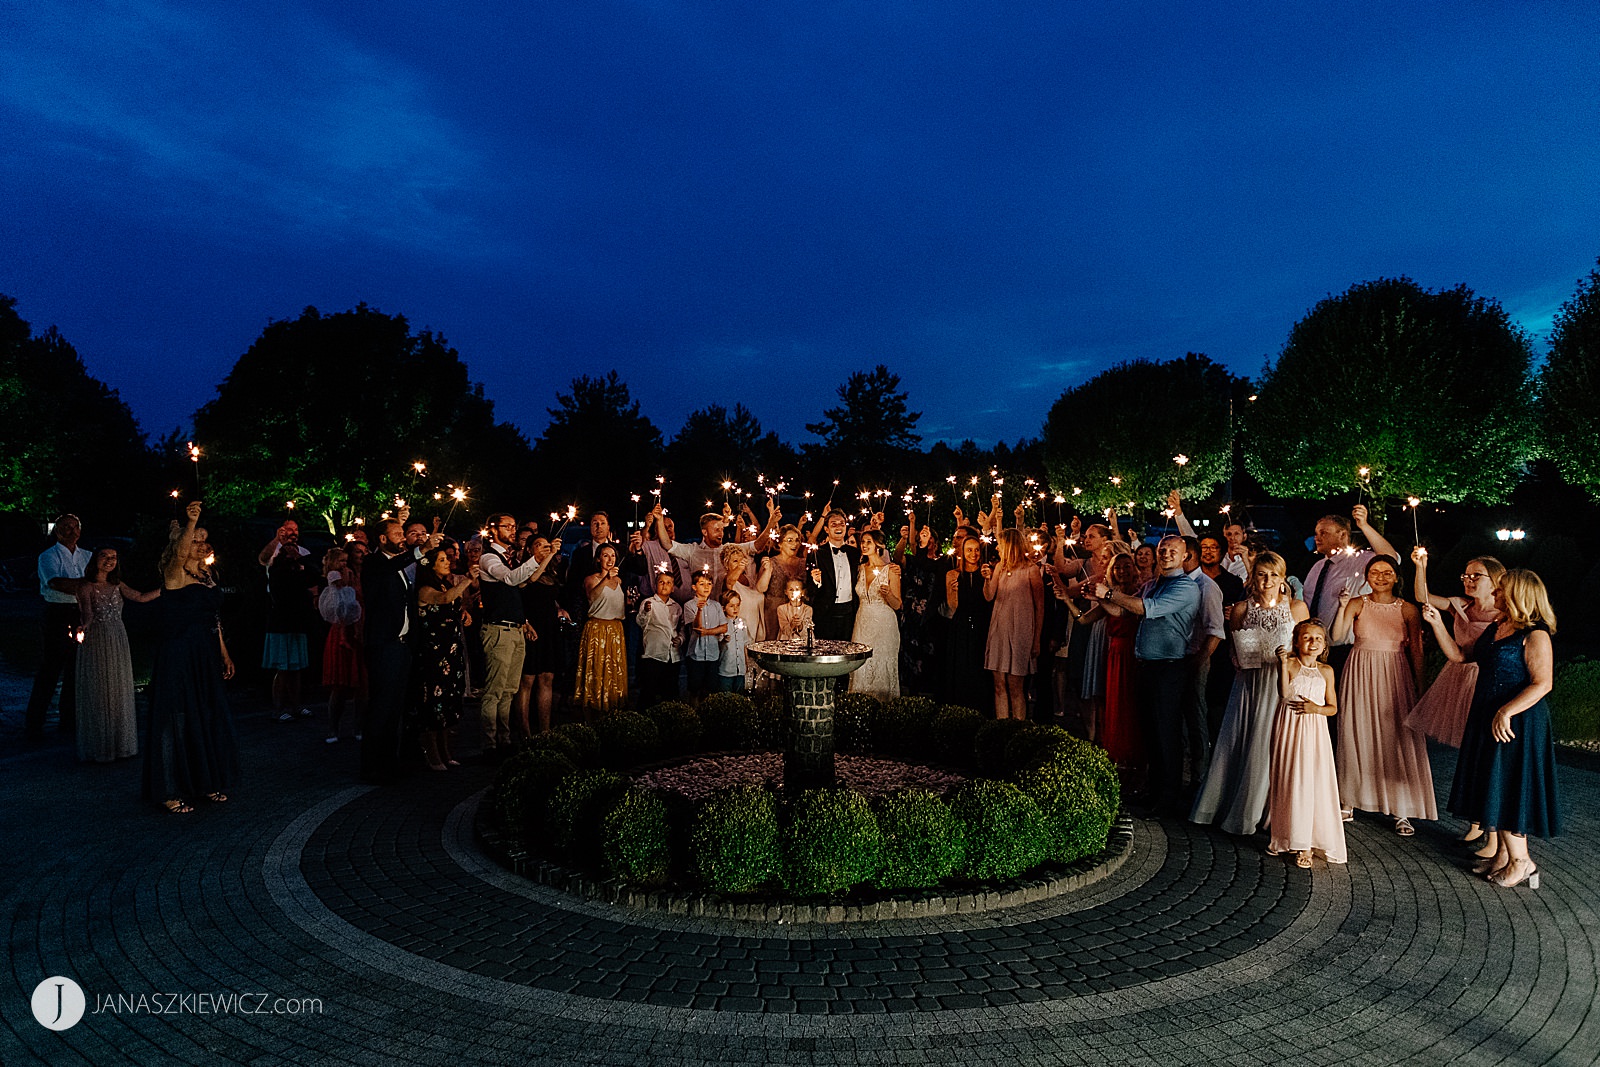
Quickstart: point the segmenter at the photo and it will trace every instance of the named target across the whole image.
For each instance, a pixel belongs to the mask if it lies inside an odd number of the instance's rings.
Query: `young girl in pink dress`
[[[1323,720],[1337,712],[1334,672],[1324,661],[1329,641],[1320,621],[1310,618],[1295,624],[1291,648],[1279,648],[1279,686],[1282,702],[1274,727],[1268,806],[1270,829],[1269,855],[1296,852],[1298,867],[1310,869],[1315,854],[1321,854],[1328,863],[1346,863],[1347,856],[1331,740]]]

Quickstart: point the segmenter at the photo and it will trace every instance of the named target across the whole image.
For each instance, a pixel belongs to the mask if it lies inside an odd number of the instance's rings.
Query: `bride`
[[[867,693],[886,700],[900,696],[898,653],[900,641],[897,611],[901,605],[901,569],[889,561],[881,530],[870,529],[860,532],[859,540],[862,562],[855,590],[860,599],[853,635],[853,641],[872,647],[873,655],[851,677],[849,691]]]

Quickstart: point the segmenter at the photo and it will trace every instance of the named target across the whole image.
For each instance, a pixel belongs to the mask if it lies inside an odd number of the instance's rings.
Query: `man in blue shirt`
[[[1100,582],[1095,585],[1095,597],[1109,601],[1124,610],[1142,617],[1135,640],[1139,713],[1150,759],[1149,796],[1159,812],[1182,815],[1183,761],[1184,754],[1182,699],[1189,672],[1187,655],[1192,633],[1201,605],[1201,589],[1183,571],[1187,548],[1181,537],[1167,536],[1157,545],[1158,576],[1134,597],[1123,594]]]

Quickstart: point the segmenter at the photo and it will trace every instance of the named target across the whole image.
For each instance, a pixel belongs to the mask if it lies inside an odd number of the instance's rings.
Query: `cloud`
[[[237,237],[284,229],[324,243],[357,234],[399,244],[447,247],[473,231],[472,219],[457,206],[478,165],[471,141],[431,107],[422,81],[400,65],[356,46],[304,14],[275,9],[271,19],[231,8],[182,8],[157,2],[92,5],[69,13],[43,5],[20,17],[0,43],[0,107],[17,113],[20,136],[40,170],[89,162],[109,177],[98,189],[119,210],[192,218],[197,225],[226,225]]]

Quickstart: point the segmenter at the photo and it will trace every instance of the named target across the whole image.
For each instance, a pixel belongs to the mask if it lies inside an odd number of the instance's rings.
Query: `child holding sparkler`
[[[1278,647],[1281,705],[1274,729],[1268,808],[1270,831],[1269,855],[1295,851],[1299,868],[1309,869],[1317,852],[1329,863],[1345,863],[1347,857],[1333,752],[1325,718],[1337,712],[1334,670],[1325,662],[1328,646],[1327,634],[1319,620],[1307,619],[1295,624],[1290,647]]]
[[[674,574],[669,570],[657,573],[655,581],[656,594],[642,603],[637,614],[642,638],[642,653],[638,666],[641,708],[649,708],[662,701],[676,699],[678,695],[678,666],[680,659],[682,608],[673,596],[676,583]]]

